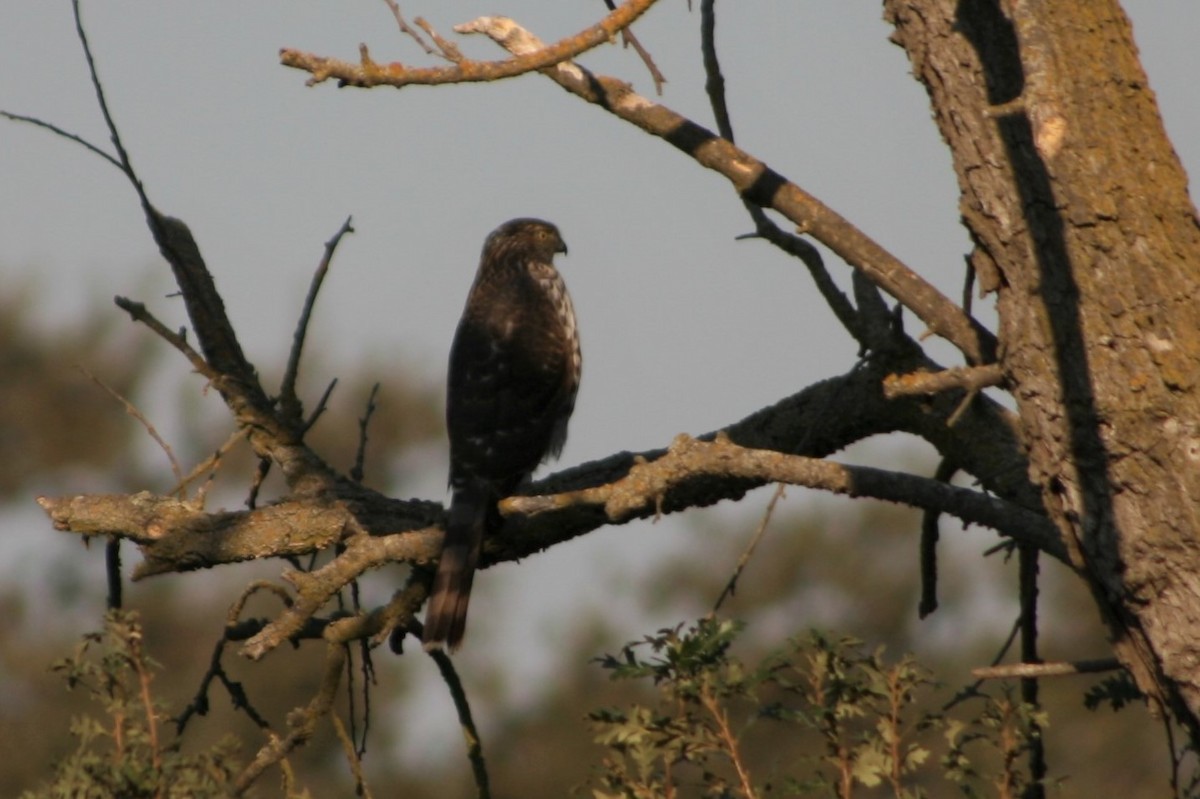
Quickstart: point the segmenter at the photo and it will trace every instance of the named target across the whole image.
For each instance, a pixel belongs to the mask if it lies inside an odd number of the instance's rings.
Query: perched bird
[[[510,495],[546,457],[558,455],[563,447],[581,375],[581,353],[572,303],[562,278],[553,265],[553,256],[568,249],[555,225],[538,219],[520,218],[506,222],[489,235],[450,351],[446,416],[450,445],[450,484],[452,496],[444,542],[429,601],[423,639],[427,649],[447,644],[452,651],[462,642],[472,582],[485,535],[501,525],[496,502]]]

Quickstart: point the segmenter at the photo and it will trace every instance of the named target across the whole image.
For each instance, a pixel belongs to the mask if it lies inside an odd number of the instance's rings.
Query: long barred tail
[[[454,489],[442,553],[432,587],[425,620],[423,640],[426,649],[438,648],[444,643],[452,652],[458,648],[464,636],[468,607],[473,580],[480,554],[491,504],[494,500],[486,486],[475,482]]]

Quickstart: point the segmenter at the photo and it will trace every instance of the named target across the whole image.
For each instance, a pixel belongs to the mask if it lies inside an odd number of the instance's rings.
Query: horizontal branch
[[[510,517],[502,533],[487,540],[481,565],[517,560],[604,526],[742,497],[749,490],[773,481],[811,485],[855,496],[871,496],[939,509],[998,529],[1061,558],[1062,544],[1042,520],[1038,496],[1024,477],[1025,463],[1003,409],[986,397],[978,398],[954,429],[945,424],[964,392],[948,392],[926,399],[885,400],[880,386],[886,374],[939,368],[915,350],[878,355],[847,375],[823,381],[702,439],[681,439],[672,450],[620,453],[566,470],[526,487],[526,494],[571,494],[589,501],[560,502],[530,515]],[[84,535],[117,536],[137,543],[145,559],[135,570],[135,578],[265,557],[296,556],[343,546],[338,556],[315,572],[286,572],[291,589],[287,608],[246,643],[244,653],[256,658],[309,629],[314,616],[343,587],[367,571],[389,562],[430,563],[439,553],[444,510],[437,502],[392,499],[345,480],[320,493],[293,492],[281,501],[254,510],[206,512],[196,503],[148,494],[38,498],[57,528]],[[1006,502],[967,489],[944,486],[928,479],[814,460],[864,438],[899,430],[926,438]],[[411,600],[389,612],[395,619],[410,612]],[[378,618],[369,625],[373,635],[391,623]]]
[[[1114,658],[1099,659],[1068,662],[1006,664],[972,669],[972,676],[978,679],[1003,679],[1034,678],[1106,672],[1122,668],[1121,662]]]
[[[625,477],[605,485],[552,495],[512,497],[501,502],[501,512],[507,515],[520,514],[530,517],[574,506],[601,508],[609,523],[619,523],[659,511],[664,496],[681,485],[710,478],[751,480],[758,484],[778,482],[815,488],[853,497],[869,497],[953,515],[963,521],[990,527],[1022,544],[1032,545],[1063,561],[1067,556],[1056,529],[1045,517],[986,494],[924,477],[861,466],[845,465],[819,459],[737,446],[722,432],[712,441],[702,441],[685,435],[677,436],[665,455],[653,461],[636,461]]]
[[[344,480],[318,494],[295,493],[276,503],[253,510],[207,512],[190,502],[143,492],[131,495],[90,495],[38,498],[57,529],[84,535],[113,535],[137,542],[145,558],[134,574],[140,577],[271,556],[295,556],[323,550],[360,532],[372,538],[402,536],[406,543],[391,552],[406,562],[428,562],[437,556],[443,508],[438,502],[392,499]],[[1025,463],[1006,411],[987,397],[979,397],[954,429],[944,423],[961,401],[962,391],[945,392],[928,399],[884,399],[880,386],[887,373],[938,368],[919,354],[893,353],[888,360],[871,361],[847,375],[822,381],[718,431],[739,447],[818,459],[870,436],[902,431],[924,438],[979,481],[985,490],[1040,517],[1040,497],[1025,477]],[[519,559],[613,522],[606,510],[607,499],[599,505],[576,505],[510,522],[504,535],[489,541],[484,563]],[[646,516],[739,498],[754,487],[783,478],[776,474],[698,474],[690,479],[680,473],[656,505],[641,505],[638,512]],[[666,455],[666,449],[636,453],[622,452],[554,474],[527,487],[529,494],[557,494],[606,486],[624,480],[638,464],[651,464]],[[634,518],[633,505],[627,504],[619,516],[621,522]],[[1045,543],[1052,555],[1060,545],[1057,539]],[[859,472],[859,491],[870,474]],[[712,440],[716,432],[698,438]]]
[[[1004,380],[1003,368],[998,364],[994,363],[975,367],[957,367],[934,372],[922,371],[904,374],[889,375],[884,382],[884,395],[890,399],[905,396],[928,395],[954,389],[962,389],[973,391],[1002,384]]]
[[[259,558],[296,556],[322,551],[362,530],[383,538],[404,532],[408,549],[399,552],[393,543],[389,551],[399,560],[418,561],[435,557],[440,538],[435,532],[415,537],[411,535],[440,521],[440,506],[435,503],[401,502],[374,494],[370,500],[353,502],[293,498],[253,510],[208,512],[188,501],[141,492],[136,494],[86,495],[71,497],[38,497],[37,502],[47,512],[55,528],[87,536],[96,535],[118,536],[137,543],[145,560],[135,568],[134,579],[172,572],[186,571]]]
[[[399,88],[409,85],[431,85],[498,80],[540,70],[571,59],[593,48],[610,41],[649,9],[657,0],[628,0],[598,23],[555,44],[505,60],[481,62],[463,58],[446,67],[410,67],[400,63],[378,64],[371,59],[365,45],[360,45],[360,58],[358,63],[318,56],[289,48],[280,49],[280,64],[310,73],[309,86],[334,78],[342,85],[366,88],[383,85]]]

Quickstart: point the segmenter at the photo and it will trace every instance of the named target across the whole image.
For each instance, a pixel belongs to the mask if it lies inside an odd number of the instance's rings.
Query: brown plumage
[[[560,454],[580,379],[581,358],[573,308],[565,286],[552,261],[555,254],[568,251],[555,225],[540,220],[523,218],[504,223],[489,235],[450,352],[446,417],[451,449],[450,482],[452,498],[443,548],[426,615],[424,641],[428,648],[446,643],[452,651],[462,642],[473,578],[485,535],[501,525],[496,503],[511,494],[546,457]]]

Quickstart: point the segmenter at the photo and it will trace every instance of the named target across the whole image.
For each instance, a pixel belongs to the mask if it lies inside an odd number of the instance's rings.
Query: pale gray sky
[[[538,74],[482,86],[360,90],[303,86],[306,75],[278,66],[276,50],[285,45],[352,60],[364,40],[377,61],[430,62],[397,30],[383,2],[90,0],[83,13],[113,111],[152,200],[191,225],[251,358],[264,371],[281,362],[322,244],[350,214],[358,233],[344,241],[319,303],[313,333],[334,364],[371,354],[402,359],[440,387],[449,342],[486,232],[513,215],[542,215],[560,225],[572,253],[560,263],[575,300],[584,342],[585,375],[563,464],[666,444],[676,433],[711,430],[851,365],[855,350],[810,286],[805,270],[760,242],[734,242],[750,225],[728,184],[663,143],[568,95]],[[958,223],[956,185],[925,99],[900,50],[889,44],[878,2],[752,2],[718,3],[718,41],[738,143],[851,219],[946,292],[958,296],[967,240]],[[36,280],[45,302],[38,319],[50,327],[115,294],[134,294],[177,325],[184,319],[164,277],[149,291],[144,276],[164,272],[130,188],[115,169],[76,146],[28,126],[0,122],[0,280]],[[681,526],[640,524],[606,532],[481,577],[472,620],[507,617],[512,634],[494,637],[484,659],[513,655],[531,640],[550,645],[570,622],[529,585],[602,591],[625,566],[679,540]],[[44,118],[107,146],[65,0],[5,0],[0,6],[0,109]],[[1174,141],[1192,175],[1200,171],[1200,4],[1190,0],[1140,0],[1125,3]],[[665,0],[635,27],[669,79],[662,102],[707,126],[710,122],[698,47],[699,16],[681,0]],[[548,41],[574,32],[602,16],[602,2],[403,2],[408,18],[424,15],[447,37],[453,25],[485,13],[507,13]],[[652,96],[652,82],[632,51],[609,45],[580,59],[595,71],[620,77]],[[32,547],[53,532],[26,508],[12,511],[19,540]],[[439,450],[424,489],[430,498],[444,498],[444,453]],[[498,58],[502,53],[486,40],[461,41],[469,57]],[[335,398],[335,412],[358,414],[360,398]],[[333,375],[309,375],[310,398]],[[844,282],[846,267],[830,257],[829,269]]]

